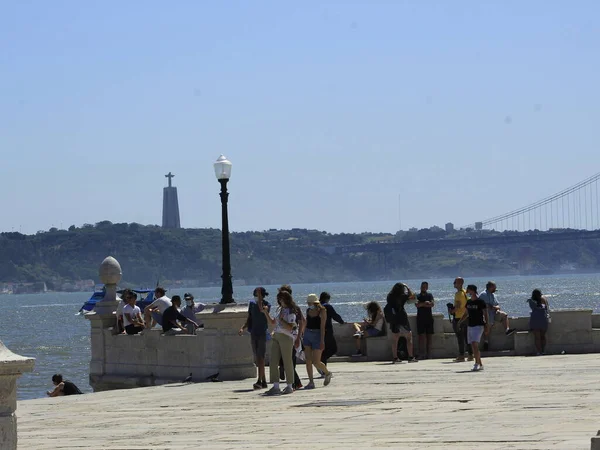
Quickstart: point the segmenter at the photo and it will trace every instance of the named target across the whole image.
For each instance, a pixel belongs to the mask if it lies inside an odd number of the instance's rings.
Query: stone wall
[[[251,378],[256,375],[250,345],[249,335],[238,336],[237,332],[246,319],[247,304],[234,305],[213,305],[197,315],[198,321],[203,322],[206,328],[198,330],[197,335],[163,336],[158,328],[147,331],[142,335],[113,335],[112,328],[115,318],[90,317],[92,324],[92,359],[90,365],[90,383],[95,391],[162,384],[182,381],[191,373],[194,381],[203,381],[208,377],[219,372],[219,380],[229,380]],[[557,310],[552,312],[552,320],[547,333],[547,353],[579,353],[600,352],[600,315],[592,314],[592,310]],[[482,356],[505,355],[530,355],[535,353],[533,334],[528,332],[529,317],[510,318],[510,326],[519,330],[511,336],[506,336],[500,324],[495,325],[490,336],[490,350]],[[433,358],[455,358],[458,352],[457,342],[450,321],[441,314],[434,314]],[[389,360],[391,356],[390,333],[385,337],[363,339],[361,343],[364,356],[361,360]],[[357,351],[352,324],[333,324],[338,345],[337,357],[348,357]],[[416,331],[416,315],[409,315],[412,330]],[[415,354],[418,353],[418,339],[415,333],[414,338]]]

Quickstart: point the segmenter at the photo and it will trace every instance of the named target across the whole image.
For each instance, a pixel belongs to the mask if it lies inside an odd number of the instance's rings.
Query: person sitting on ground
[[[153,328],[157,322],[161,327],[163,324],[162,316],[168,307],[172,306],[171,299],[166,296],[166,292],[164,288],[160,287],[156,287],[154,292],[155,296],[155,300],[149,305],[145,307],[144,311],[144,315],[146,323],[149,328]]]
[[[136,304],[137,296],[134,292],[130,292],[125,300],[126,304],[123,309],[123,325],[127,335],[136,335],[144,330],[145,325],[140,309]]]
[[[387,301],[386,308],[388,312],[384,310],[384,314],[389,323],[392,334],[392,350],[393,356],[392,363],[399,362],[398,353],[398,345],[400,337],[404,337],[406,341],[408,357],[408,362],[411,363],[419,361],[414,357],[413,350],[413,343],[412,334],[408,317],[405,308],[405,304],[411,300],[417,299],[415,295],[407,285],[403,283],[396,283],[392,288],[387,297]]]
[[[423,281],[421,284],[420,292],[417,296],[417,301],[416,305],[417,309],[417,329],[419,344],[419,357],[423,359],[429,359],[431,356],[432,338],[434,333],[434,321],[432,313],[432,310],[435,305],[433,295],[428,292],[428,282]]]
[[[534,289],[528,303],[531,309],[529,325],[530,330],[534,333],[535,339],[535,344],[538,356],[545,354],[546,340],[546,332],[548,328],[549,318],[549,305],[547,299],[542,296],[542,292],[538,289]]]
[[[181,299],[179,295],[174,295],[171,301],[172,305],[163,312],[162,319],[162,323],[163,335],[168,336],[185,334],[189,333],[184,324],[177,322],[180,321],[183,323],[188,323],[197,328],[198,324],[193,320],[181,314],[179,311],[181,304]]]
[[[50,391],[47,391],[47,395],[52,397],[83,394],[80,390],[75,384],[67,380],[63,380],[62,374],[56,374],[52,376],[52,381],[55,386],[54,390]]]
[[[253,297],[248,306],[248,315],[245,323],[240,329],[238,334],[241,336],[247,328],[251,338],[251,346],[258,375],[257,382],[252,385],[254,390],[267,388],[265,369],[266,346],[268,329],[268,322],[262,311],[266,309],[269,313],[271,305],[265,298],[269,295],[264,287],[256,287],[253,292]]]
[[[360,339],[364,337],[374,337],[382,335],[384,331],[384,315],[381,307],[377,301],[370,301],[365,306],[368,316],[360,323],[354,323],[353,325],[355,329],[354,337],[356,338],[356,345],[357,349],[355,354],[351,356],[362,356],[361,345]]]
[[[325,349],[321,355],[321,361],[326,365],[329,358],[337,353],[337,344],[333,329],[332,320],[334,320],[340,324],[345,324],[345,322],[330,303],[331,295],[327,292],[321,292],[319,299],[320,303],[326,308],[327,316],[325,331]]]
[[[473,285],[468,285],[466,291],[470,298],[466,304],[466,314],[459,320],[468,324],[467,336],[468,342],[472,347],[475,361],[472,371],[480,371],[484,370],[479,349],[479,343],[483,334],[488,326],[488,308],[486,303],[477,296],[477,286]]]
[[[186,305],[181,312],[183,316],[184,316],[192,321],[196,321],[196,314],[202,311],[206,308],[206,304],[202,303],[195,303],[193,295],[189,293],[185,293],[184,298]],[[186,323],[186,327],[188,334],[196,334],[196,328],[202,328],[204,325],[199,323],[197,327],[191,322]]]
[[[304,331],[303,341],[307,374],[310,380],[305,389],[315,389],[313,373],[313,365],[325,374],[324,386],[329,385],[333,374],[328,369],[321,361],[321,353],[325,347],[325,329],[327,314],[325,307],[320,304],[319,299],[315,294],[309,294],[307,298],[308,308],[306,314],[306,327]]]
[[[490,320],[489,325],[486,330],[486,333],[484,341],[484,351],[487,351],[489,347],[489,333],[496,322],[500,322],[503,326],[507,336],[512,334],[517,330],[509,327],[509,323],[508,314],[501,310],[495,293],[497,289],[496,283],[492,281],[488,281],[486,285],[486,290],[482,292],[479,296],[486,304],[488,309],[489,319]]]

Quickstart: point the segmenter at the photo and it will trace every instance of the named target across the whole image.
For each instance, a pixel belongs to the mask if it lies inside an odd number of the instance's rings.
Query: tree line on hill
[[[524,257],[523,247],[498,246],[426,251],[393,251],[384,256],[372,253],[337,254],[331,250],[338,246],[419,238],[419,233],[388,233],[332,234],[324,231],[299,229],[231,233],[231,254],[233,279],[250,284],[264,284],[341,281],[385,280],[431,277],[502,275],[518,274],[525,270],[531,273],[550,273],[562,271],[600,271],[600,240],[552,242],[529,245]],[[205,285],[219,285],[221,274],[221,231],[217,229],[164,229],[160,227],[104,221],[94,225],[72,226],[67,230],[52,229],[32,235],[10,232],[0,233],[0,282],[45,282],[50,290],[67,281],[92,279],[98,282],[98,266],[107,255],[118,258],[123,270],[123,285],[153,287],[157,282]],[[445,236],[438,232],[436,238]]]

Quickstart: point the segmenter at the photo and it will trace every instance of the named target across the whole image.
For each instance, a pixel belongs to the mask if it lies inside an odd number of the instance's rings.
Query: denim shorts
[[[303,341],[304,347],[310,347],[314,349],[320,349],[321,341],[321,334],[320,330],[316,329],[306,329],[304,333]]]
[[[475,342],[479,343],[481,339],[482,335],[484,331],[484,326],[470,326],[468,327],[467,336],[467,340],[468,344]]]
[[[159,312],[155,310],[156,311],[152,311],[151,315],[153,319],[157,322],[157,324],[161,326],[163,325],[162,316]]]

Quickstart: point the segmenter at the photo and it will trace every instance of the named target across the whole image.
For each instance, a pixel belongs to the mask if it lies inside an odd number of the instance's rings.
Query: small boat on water
[[[97,302],[103,300],[105,293],[105,287],[99,288],[101,289],[96,288],[90,299],[86,301],[79,311],[80,314],[87,314],[92,312]],[[154,300],[154,289],[131,289],[134,293],[138,294],[138,298],[136,305],[143,311],[145,307],[151,304]],[[120,296],[124,291],[124,289],[116,291]]]

